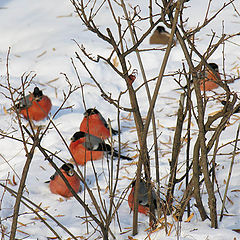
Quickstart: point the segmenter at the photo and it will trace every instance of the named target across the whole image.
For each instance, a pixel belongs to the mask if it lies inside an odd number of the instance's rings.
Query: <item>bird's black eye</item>
[[[73,176],[75,172],[74,171],[72,167],[67,173],[67,175],[71,177],[72,176]]]

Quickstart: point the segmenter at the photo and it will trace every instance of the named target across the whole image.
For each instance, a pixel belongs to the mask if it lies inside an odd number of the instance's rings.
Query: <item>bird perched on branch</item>
[[[80,131],[85,132],[103,139],[106,139],[110,137],[110,130],[108,125],[106,121],[98,110],[94,108],[90,108],[84,113],[84,117],[80,125]],[[118,131],[113,129],[111,129],[112,135],[114,135],[118,134]]]
[[[200,87],[201,91],[209,91],[217,88],[220,85],[218,84],[221,80],[221,78],[219,72],[218,65],[215,63],[209,63],[209,66],[214,70],[212,71],[211,69],[207,69],[204,71],[199,72],[198,75],[197,75],[200,82]],[[193,80],[190,81],[190,86],[193,85]],[[186,84],[183,88],[186,89],[187,89],[187,85]],[[175,89],[178,90],[183,89],[181,88]]]
[[[38,121],[42,120],[47,117],[51,109],[52,105],[51,100],[45,95],[43,95],[42,91],[37,87],[35,87],[33,92],[19,100],[16,106],[17,111],[26,119]]]
[[[134,69],[130,75],[128,77],[128,82],[131,86],[132,85],[136,78],[138,73],[137,69]]]
[[[102,159],[104,155],[104,151],[111,155],[111,146],[107,144],[100,138],[96,136],[89,134],[85,132],[80,131],[75,133],[71,139],[71,142],[69,148],[77,164],[81,165],[85,165],[86,161],[97,160]],[[132,160],[131,158],[126,156],[120,155],[120,158],[128,160]],[[113,150],[113,155],[114,157],[118,157],[118,152],[115,150]]]
[[[163,26],[158,26],[151,36],[149,42],[151,44],[160,44],[167,45],[169,43],[170,39],[170,35],[165,29]],[[176,45],[176,40],[173,39],[173,44]]]
[[[55,174],[49,178],[51,179],[49,184],[50,190],[52,193],[60,195],[67,198],[73,196],[72,194],[63,180],[60,175],[56,172],[55,173]],[[68,164],[63,164],[60,170],[63,174],[73,189],[76,193],[80,191],[81,191],[80,180],[76,173],[74,171],[74,166],[70,163],[66,163]]]
[[[143,214],[148,215],[150,210],[149,211],[148,198],[148,191],[146,183],[143,179],[141,179],[139,184],[138,201],[139,205],[138,206],[138,212]],[[128,203],[131,210],[133,210],[134,206],[134,192],[136,181],[133,181],[131,191],[128,197]],[[156,208],[157,210],[156,194],[154,190],[152,190],[152,198],[155,210]]]
[[[218,65],[215,63],[209,63],[209,66],[214,70],[208,69],[204,72],[204,76],[202,76],[202,78],[200,82],[200,87],[201,91],[209,91],[218,88],[219,84],[217,84],[221,81],[221,77],[220,77]]]

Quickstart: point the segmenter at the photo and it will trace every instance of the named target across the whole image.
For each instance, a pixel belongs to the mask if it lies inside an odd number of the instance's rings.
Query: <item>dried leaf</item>
[[[147,227],[149,228],[144,229],[145,232],[151,230],[151,227]]]
[[[128,236],[128,239],[131,240],[138,240],[130,236]]]
[[[121,232],[120,235],[125,234],[131,231],[132,230],[126,230],[128,231]]]
[[[17,230],[15,230],[19,232],[30,236],[31,235],[27,233],[18,229]]]
[[[22,226],[26,227],[27,225],[23,223],[18,221],[18,224]]]
[[[59,214],[54,217],[62,217],[66,215],[60,214]]]
[[[7,115],[9,114],[6,108],[4,107],[3,106],[4,114]]]
[[[228,197],[227,196],[228,201],[233,205],[234,205],[234,202]]]
[[[46,54],[48,52],[46,50],[39,55],[36,57],[38,58]]]
[[[59,81],[59,77],[53,79],[49,81],[47,82],[50,83],[57,81],[58,79]]]
[[[190,222],[194,215],[194,213],[192,213],[185,222]]]
[[[41,169],[45,171],[47,170],[42,166],[40,166]]]
[[[17,184],[15,180],[15,175],[13,175],[13,183],[16,187]]]
[[[37,216],[34,217],[30,219],[33,220],[43,220],[41,219],[45,220],[47,219],[43,217],[41,218],[40,218]]]
[[[173,215],[174,220],[177,222],[178,222],[178,217],[177,219],[176,215]]]
[[[119,64],[118,59],[117,61],[117,57],[116,55],[113,59],[113,65],[117,68]]]
[[[59,202],[63,202],[64,200],[64,199],[60,197],[58,200]]]
[[[170,235],[172,230],[173,224],[170,224],[169,222],[170,228],[168,234],[169,237]]]
[[[134,162],[124,163],[124,165],[131,165],[129,166],[133,165],[137,165],[138,162],[136,161]]]
[[[7,179],[8,184],[12,185],[10,186],[15,186],[10,179]]]
[[[240,192],[240,190],[238,189],[233,189],[235,190],[231,190],[231,192]]]
[[[74,15],[71,13],[67,15],[60,15],[55,18],[61,18],[72,17]]]
[[[151,232],[153,233],[156,232],[164,228],[164,225],[161,225],[159,226],[155,229]]]
[[[180,190],[182,186],[183,182],[182,181],[179,185],[178,190]]]
[[[133,179],[135,178],[131,178],[127,176],[123,176],[122,179],[134,180]]]
[[[133,156],[130,157],[133,159],[134,159],[138,158],[139,154],[138,153]]]
[[[211,113],[208,114],[208,116],[213,116],[218,113],[222,111],[222,108],[221,110],[215,111]]]
[[[108,192],[109,188],[109,187],[108,185],[105,189],[104,194],[106,194]]]

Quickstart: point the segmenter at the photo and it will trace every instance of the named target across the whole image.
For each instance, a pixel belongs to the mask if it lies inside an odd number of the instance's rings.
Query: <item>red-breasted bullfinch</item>
[[[151,44],[161,44],[166,45],[168,44],[170,39],[170,35],[165,29],[163,26],[158,26],[151,36],[149,42]],[[173,39],[173,44],[176,45],[176,41],[177,40]]]
[[[221,77],[220,77],[218,65],[215,63],[209,63],[210,67],[214,70],[214,72],[212,70],[208,69],[205,71],[205,77],[202,78],[200,82],[200,87],[201,91],[209,91],[218,88],[219,85],[218,82],[221,81]],[[215,74],[214,73],[215,71]]]
[[[130,75],[128,77],[128,81],[130,85],[132,85],[136,78],[138,73],[137,69],[134,69]]]
[[[111,146],[107,144],[100,138],[84,132],[80,131],[75,133],[71,139],[71,142],[69,148],[77,164],[81,165],[85,165],[86,161],[97,160],[103,158],[104,152],[106,152],[111,155]],[[123,159],[129,160],[133,160],[131,158],[126,156],[121,155],[119,156]],[[118,157],[118,152],[115,150],[113,150],[113,155],[114,157]]]
[[[109,127],[106,121],[98,110],[94,108],[90,108],[84,113],[84,117],[80,125],[80,131],[85,132],[103,139],[106,139],[110,137],[110,132]],[[113,135],[119,134],[118,133],[118,131],[111,129]]]
[[[138,206],[138,212],[147,215],[149,214],[148,195],[148,190],[146,184],[146,182],[141,179],[139,184],[138,201],[139,205]],[[134,194],[135,182],[137,181],[133,181],[132,186],[131,192],[130,193],[128,197],[128,203],[131,210],[133,210],[134,206]],[[155,192],[152,189],[152,197],[155,210],[156,208],[157,210],[156,196]]]
[[[50,190],[52,193],[60,195],[67,198],[73,196],[69,189],[68,190],[67,186],[61,177],[56,171],[55,174],[49,178],[51,179],[49,184]],[[66,178],[73,189],[76,193],[80,191],[81,191],[80,180],[76,173],[73,171],[74,167],[71,163],[66,163],[68,164],[63,164],[60,170]]]
[[[204,71],[202,71],[198,73],[198,77],[200,80],[200,87],[201,91],[209,91],[214,89],[218,87],[219,86],[218,82],[221,81],[220,75],[218,69],[218,65],[214,63],[209,63],[210,67],[215,71],[215,73],[218,77],[218,78],[215,76],[212,70],[208,69]],[[191,86],[193,84],[193,80],[191,80],[190,82]],[[185,88],[183,89],[187,89],[187,85],[183,87]],[[178,90],[182,88],[177,89]]]
[[[35,87],[33,92],[21,99],[19,101],[16,105],[17,111],[24,116],[25,119],[33,120],[38,121],[42,120],[47,117],[47,116],[51,109],[52,105],[51,100],[45,95],[43,95],[42,91],[37,87]]]

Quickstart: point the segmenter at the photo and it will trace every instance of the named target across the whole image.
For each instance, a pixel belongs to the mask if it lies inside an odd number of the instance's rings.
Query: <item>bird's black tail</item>
[[[107,152],[109,154],[111,154],[111,146],[109,144],[106,144],[102,145],[103,150]],[[130,160],[128,161],[132,160],[133,160],[133,159],[127,156],[121,155],[120,153],[120,157],[121,159]],[[119,154],[114,148],[113,151],[113,155],[114,157],[118,157],[119,155]]]
[[[112,129],[112,135],[118,135],[120,133],[116,130]]]
[[[120,154],[120,157],[122,159],[131,161],[129,160],[133,160],[133,159],[127,156],[125,156]],[[113,154],[114,157],[118,157],[119,155],[119,153],[116,151],[114,151]]]

